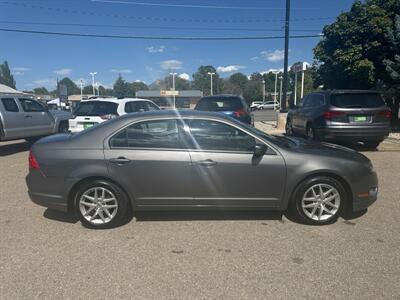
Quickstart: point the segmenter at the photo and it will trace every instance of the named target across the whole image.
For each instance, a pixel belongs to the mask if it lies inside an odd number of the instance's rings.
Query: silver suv
[[[58,111],[49,111],[46,106],[37,101],[27,97],[11,95],[0,95],[0,141],[21,139],[25,139],[29,142],[32,142],[43,136],[45,136],[60,132],[68,132],[68,120],[70,117],[70,113]]]

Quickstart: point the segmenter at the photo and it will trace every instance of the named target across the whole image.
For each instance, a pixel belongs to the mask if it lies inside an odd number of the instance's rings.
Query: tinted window
[[[31,99],[19,99],[20,102],[24,111],[27,112],[43,112],[44,110],[44,109],[43,105],[42,105],[36,101]]]
[[[127,102],[125,106],[125,112],[129,113],[134,112],[141,112],[148,111],[159,110],[159,108],[157,106],[150,102],[146,101],[133,101],[131,102]]]
[[[207,111],[235,111],[239,110],[243,108],[243,104],[240,98],[236,97],[209,97],[201,99],[195,108],[196,110]]]
[[[1,100],[6,111],[11,112],[19,112],[18,106],[13,98],[3,98]]]
[[[331,96],[331,104],[334,106],[344,108],[374,108],[386,105],[379,94],[339,94]]]
[[[191,136],[193,147],[198,149],[207,150],[236,151],[253,151],[256,142],[253,137],[234,127],[220,122],[208,120],[192,120],[190,123]]]
[[[321,106],[325,104],[325,97],[321,94],[314,94],[310,96],[308,101],[307,103],[308,107],[317,107]]]
[[[110,146],[113,147],[140,148],[167,148],[178,149],[183,148],[180,139],[179,131],[176,120],[156,120],[152,121],[147,121],[134,124],[123,130],[110,139]]]
[[[111,102],[103,101],[90,101],[86,102],[80,102],[74,114],[77,116],[95,116],[114,115],[118,115],[117,111],[118,105],[119,104]]]

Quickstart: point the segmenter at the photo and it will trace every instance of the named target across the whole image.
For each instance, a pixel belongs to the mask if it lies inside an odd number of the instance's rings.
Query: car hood
[[[307,140],[303,138],[287,137],[284,138],[292,142],[290,148],[294,151],[299,153],[316,155],[317,156],[324,156],[340,158],[354,160],[361,162],[369,162],[368,158],[362,154],[352,149],[342,146],[325,142],[316,142]]]

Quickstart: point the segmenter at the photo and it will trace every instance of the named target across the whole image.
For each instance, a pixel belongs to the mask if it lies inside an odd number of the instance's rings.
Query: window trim
[[[22,107],[19,106],[18,103],[14,97],[3,97],[0,99],[1,101],[1,103],[4,109],[7,113],[20,113],[22,111]],[[4,104],[3,100],[7,100],[5,99],[9,99],[13,100],[18,110],[16,111],[12,111],[8,110]]]
[[[229,121],[223,120],[217,118],[209,117],[203,117],[191,116],[179,118],[172,116],[167,116],[163,117],[152,117],[145,119],[141,119],[135,120],[114,131],[107,136],[103,141],[103,147],[108,150],[136,150],[159,151],[168,151],[191,152],[206,152],[219,153],[242,154],[249,154],[254,152],[249,151],[245,152],[241,151],[215,150],[207,150],[187,148],[185,144],[183,148],[154,148],[132,147],[110,147],[110,141],[113,136],[117,134],[121,131],[134,124],[146,121],[159,120],[170,120],[170,119],[178,121],[182,120],[184,122],[187,120],[207,120],[220,122],[233,127],[244,132],[249,135],[256,139],[256,143],[258,143],[266,145],[271,153],[267,153],[264,155],[278,155],[279,151],[277,150],[278,146],[275,145],[264,140],[251,132],[249,132],[236,124],[230,123]],[[178,128],[180,135],[186,134],[185,129],[181,127],[178,122]],[[188,127],[188,125],[184,123],[185,127]]]
[[[18,98],[18,100],[21,106],[23,112],[30,113],[41,113],[46,111],[44,106],[39,102],[33,99],[25,98]],[[27,100],[31,101],[41,106],[43,110],[39,111],[30,111],[25,110],[24,103],[23,105],[21,101],[27,101]]]

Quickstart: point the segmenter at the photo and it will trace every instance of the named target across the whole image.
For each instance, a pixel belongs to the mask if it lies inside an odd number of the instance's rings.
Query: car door
[[[46,135],[53,133],[54,123],[54,118],[48,112],[43,105],[36,101],[32,99],[26,98],[19,98],[20,105],[25,113],[24,117],[27,136],[31,136]]]
[[[302,101],[301,105],[297,106],[292,110],[291,117],[292,124],[293,128],[297,131],[301,128],[301,123],[303,110],[307,103],[308,96],[305,96]]]
[[[204,206],[249,207],[278,207],[283,194],[286,172],[285,164],[281,155],[271,149],[261,158],[254,156],[254,147],[256,143],[264,143],[236,126],[221,121],[206,119],[193,119],[187,121],[188,125],[185,129],[187,145],[190,150],[190,154],[192,161],[192,169],[193,191],[195,199],[197,205]]]
[[[309,95],[308,95],[301,109],[301,112],[299,116],[298,127],[297,127],[300,132],[305,134],[306,133],[307,123],[310,118],[312,114],[312,110],[314,109],[315,99],[315,94],[311,94]]]
[[[0,111],[2,112],[1,116],[3,124],[3,130],[5,135],[5,139],[14,139],[23,137],[26,135],[24,122],[25,114],[22,110],[18,105],[16,101],[13,97],[5,97],[1,98],[0,105]]]
[[[189,152],[185,149],[181,139],[179,121],[174,119],[151,119],[153,120],[138,121],[122,129],[106,141],[104,151],[111,177],[128,189],[137,206],[145,207],[187,206],[193,204],[191,173],[191,162]]]

